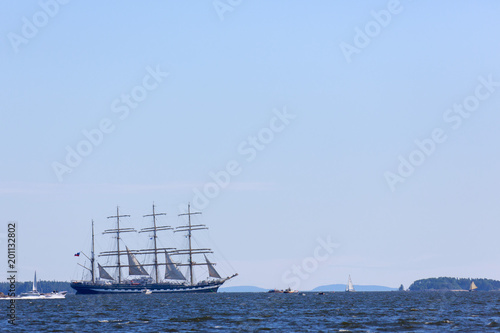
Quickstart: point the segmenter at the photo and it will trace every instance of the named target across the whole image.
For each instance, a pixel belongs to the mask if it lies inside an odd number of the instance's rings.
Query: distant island
[[[223,287],[219,289],[219,292],[266,292],[273,288],[266,289],[253,286],[235,286],[231,287]],[[345,291],[346,285],[344,284],[333,284],[327,285],[319,286],[311,290],[304,290],[300,289],[300,291],[307,292],[307,291],[318,292],[330,292],[334,291],[337,292],[341,292]],[[373,285],[354,285],[355,291],[396,291],[398,288],[392,288],[383,286]]]
[[[372,285],[354,285],[355,292],[356,291],[395,291],[398,289],[384,286]],[[341,292],[346,290],[346,285],[344,284],[333,284],[329,285],[319,286],[313,289],[312,291],[323,292],[335,291],[336,292]]]
[[[232,286],[230,287],[223,287],[219,288],[218,292],[266,292],[270,289],[259,288],[261,287],[249,286]]]
[[[500,281],[489,279],[480,278],[476,279],[464,278],[438,277],[440,278],[430,278],[418,280],[413,283],[409,288],[410,291],[436,291],[469,290],[472,282],[477,286],[477,291],[489,291],[500,290]]]

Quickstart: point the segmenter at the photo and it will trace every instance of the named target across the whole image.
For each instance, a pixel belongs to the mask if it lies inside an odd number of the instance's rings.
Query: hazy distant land
[[[477,287],[476,291],[489,291],[500,290],[500,281],[489,279],[480,278],[476,279],[464,278],[438,277],[440,278],[430,278],[418,280],[412,283],[408,289],[411,291],[464,291],[469,290],[472,280]],[[50,292],[54,290],[66,291],[70,294],[76,293],[70,286],[70,282],[54,281],[38,281],[38,287],[39,291],[46,292]],[[219,292],[266,292],[273,288],[262,288],[254,286],[233,286],[229,287],[223,287],[219,288]],[[340,292],[345,291],[346,284],[332,284],[328,285],[319,286],[311,290],[299,290],[302,291],[325,292]],[[355,291],[397,291],[397,288],[375,285],[354,285]],[[17,282],[16,289],[17,294],[28,291],[32,289],[32,282]],[[9,287],[9,283],[5,282],[0,282],[0,291],[7,295]]]
[[[223,287],[219,288],[219,292],[266,292],[273,288],[266,289],[253,286],[236,286],[232,287]],[[346,285],[344,284],[333,284],[329,285],[319,286],[311,290],[304,290],[300,289],[300,291],[328,292],[334,291],[336,292],[345,291]],[[371,285],[354,285],[354,289],[357,291],[394,291],[398,288],[392,288],[383,286]]]
[[[266,289],[258,287],[252,286],[232,286],[230,287],[223,287],[219,288],[219,292],[266,292],[270,289]]]
[[[50,281],[38,281],[38,290],[45,292],[50,292],[53,290],[60,290],[58,291],[66,290],[69,294],[73,294],[76,292],[70,286],[70,282]],[[233,286],[229,287],[223,287],[219,288],[219,292],[266,292],[273,288],[262,288],[254,286]],[[397,288],[393,288],[381,286],[369,285],[355,285],[354,287],[356,291],[390,291],[397,290]],[[312,291],[316,292],[323,291],[345,291],[345,284],[333,284],[331,285],[319,286],[311,290],[300,290],[303,291]],[[32,282],[18,282],[16,289],[17,294],[28,291],[32,289]],[[0,282],[0,292],[7,293],[9,286],[7,282]]]
[[[372,285],[354,285],[355,292],[356,291],[394,291],[398,289],[384,286]],[[345,291],[347,285],[343,284],[332,284],[330,285],[326,285],[317,287],[312,290],[313,291]]]

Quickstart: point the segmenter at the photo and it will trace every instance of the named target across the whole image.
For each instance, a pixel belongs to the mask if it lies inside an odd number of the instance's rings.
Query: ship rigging
[[[157,212],[153,203],[152,214],[144,215],[144,217],[152,217],[152,227],[143,228],[137,233],[147,233],[152,234],[153,245],[149,248],[130,250],[126,245],[123,249],[121,234],[137,232],[134,228],[125,228],[120,226],[121,220],[131,215],[120,215],[119,207],[117,207],[116,215],[107,217],[116,220],[116,228],[104,230],[103,234],[109,234],[116,238],[115,250],[100,252],[99,257],[116,258],[116,264],[108,264],[102,265],[97,262],[98,278],[96,272],[96,267],[94,232],[94,221],[92,221],[92,242],[91,257],[89,258],[84,254],[90,261],[91,268],[78,264],[91,272],[91,281],[80,280],[71,282],[71,286],[80,294],[119,293],[139,293],[146,288],[154,293],[181,292],[216,292],[223,283],[238,274],[222,278],[215,268],[215,263],[210,262],[206,255],[214,252],[208,248],[192,248],[192,232],[209,229],[203,224],[192,224],[192,216],[201,214],[201,212],[192,212],[189,204],[187,213],[179,214],[180,217],[187,216],[187,224],[174,228],[170,226],[157,224],[157,217],[166,214]],[[177,249],[170,247],[159,247],[158,242],[158,232],[171,231],[175,233],[184,233],[188,241],[187,248]],[[208,270],[208,279],[196,283],[194,270],[195,266],[205,266]],[[152,262],[140,262],[136,256],[144,256],[152,255]],[[175,262],[172,257],[187,257],[187,262]],[[205,262],[197,262],[192,258],[203,254]],[[189,280],[184,276],[179,268],[188,266],[186,274],[189,275]],[[122,256],[128,256],[128,265],[122,261]],[[146,271],[145,267],[153,267],[151,274]],[[122,272],[128,267],[128,279]],[[164,255],[164,263],[159,260],[159,254]],[[164,274],[163,279],[159,273],[164,266]],[[108,273],[115,268],[115,277]]]

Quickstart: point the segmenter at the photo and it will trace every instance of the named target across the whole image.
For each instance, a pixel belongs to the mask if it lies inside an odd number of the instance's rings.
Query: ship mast
[[[190,204],[188,204],[188,213],[180,214],[177,216],[188,216],[188,225],[178,227],[173,231],[176,232],[187,231],[188,241],[189,245],[188,246],[187,253],[189,256],[188,264],[189,268],[191,285],[195,284],[194,283],[193,274],[193,266],[198,264],[194,263],[192,259],[193,254],[204,253],[212,253],[211,249],[192,249],[192,231],[197,230],[209,229],[204,225],[193,225],[191,222],[191,215],[203,214],[200,212],[190,212]],[[187,254],[182,250],[178,250],[176,254]]]
[[[120,229],[120,218],[126,217],[130,217],[130,215],[120,215],[119,212],[119,206],[117,206],[117,212],[116,216],[111,216],[107,217],[108,219],[112,218],[116,218],[117,222],[117,228],[115,229],[104,230],[103,234],[110,233],[116,233],[117,247],[117,256],[118,278],[118,283],[121,283],[121,263],[120,256],[121,258],[120,247],[120,233],[123,232],[136,232],[136,230],[132,228],[124,228]]]
[[[92,283],[95,283],[95,256],[94,252],[95,250],[94,245],[95,247],[94,240],[94,222],[92,219],[92,242],[91,261],[91,271]]]
[[[145,255],[154,254],[154,262],[150,264],[146,264],[144,263],[140,264],[141,267],[154,266],[156,282],[159,282],[159,266],[166,265],[158,262],[157,253],[167,251],[172,252],[174,248],[159,248],[157,242],[157,232],[165,230],[173,230],[173,228],[169,226],[158,226],[156,223],[156,217],[160,215],[167,215],[164,213],[156,213],[156,208],[153,203],[153,214],[143,215],[146,217],[150,216],[153,217],[153,227],[142,228],[138,233],[147,232],[153,232],[154,244],[154,248],[149,249],[129,250],[120,250],[119,240],[116,245],[117,249],[116,251],[109,251],[101,252],[99,256],[118,256],[117,265],[101,266],[104,268],[118,268],[119,272],[119,280],[121,283],[121,268],[127,267],[133,270],[138,264],[130,264],[130,255]],[[117,215],[108,217],[109,218],[117,218],[117,229],[104,230],[103,234],[109,233],[116,234],[115,238],[119,239],[120,233],[127,232],[136,232],[135,228],[120,228],[120,218],[125,217],[129,217],[129,215],[120,215],[117,208]],[[121,255],[125,255],[129,256],[129,264],[122,264],[120,257]]]
[[[92,240],[91,251],[91,255],[90,259],[83,251],[80,252],[89,260],[90,260],[91,266],[91,268],[89,268],[85,266],[78,263],[78,265],[91,272],[91,279],[92,283],[95,283],[95,254],[94,249],[95,245],[94,236],[94,222],[92,219]]]
[[[157,240],[157,231],[166,230],[172,230],[173,228],[169,226],[158,226],[157,228],[156,221],[156,216],[165,215],[167,214],[165,213],[155,213],[155,206],[153,202],[153,213],[148,215],[144,215],[143,217],[153,217],[153,227],[151,228],[144,228],[139,232],[148,232],[153,231],[154,247],[154,262],[155,280],[158,284],[159,280],[158,267],[159,266],[158,262],[157,253],[158,255]]]

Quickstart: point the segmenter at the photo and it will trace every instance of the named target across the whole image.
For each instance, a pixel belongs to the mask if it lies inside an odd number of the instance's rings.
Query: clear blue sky
[[[70,280],[79,276],[74,253],[89,248],[91,218],[99,231],[113,226],[106,216],[113,215],[118,204],[124,214],[132,215],[125,226],[150,226],[141,216],[150,212],[152,202],[168,214],[163,223],[180,226],[179,207],[195,200],[195,192],[213,180],[209,176],[237,163],[229,184],[203,206],[199,222],[208,224],[219,267],[226,275],[236,271],[241,276],[227,284],[285,288],[297,277],[303,290],[324,284],[345,283],[350,273],[355,284],[408,285],[416,279],[435,276],[480,277],[500,279],[499,207],[500,131],[500,46],[498,42],[500,2],[494,1],[399,1],[342,2],[338,1],[244,1],[220,2],[218,12],[212,1],[76,1],[43,8],[38,1],[8,1],[0,14],[0,209],[2,224],[0,242],[6,244],[6,222],[19,221],[19,279],[28,281],[36,268],[40,279]],[[84,133],[101,127],[110,132],[95,136],[89,153],[70,167],[66,160],[69,149],[89,149]],[[428,140],[436,127],[444,138],[428,155],[417,152],[416,140]],[[319,238],[337,243],[334,251],[314,258]],[[398,175],[399,156],[419,162],[412,172]],[[293,265],[306,266],[307,274],[292,273]],[[387,183],[387,171],[405,182]],[[460,114],[452,107],[465,103],[470,110]],[[53,165],[66,165],[70,172],[56,172]],[[283,121],[275,116],[285,111],[291,116]],[[6,273],[6,260],[1,260],[1,275]],[[346,44],[358,51],[348,55]]]

